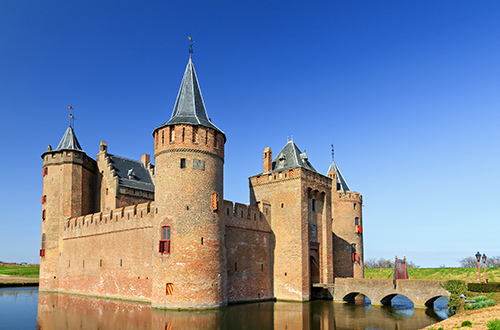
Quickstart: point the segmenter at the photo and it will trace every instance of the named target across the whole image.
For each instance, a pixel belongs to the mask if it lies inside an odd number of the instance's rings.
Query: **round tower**
[[[223,173],[225,134],[208,119],[191,57],[190,57],[170,120],[153,131],[155,143],[155,222],[154,235],[156,244],[153,258],[155,273],[153,284],[152,304],[157,307],[170,308],[207,308],[227,305],[226,289],[225,225],[219,210],[223,199]]]
[[[42,207],[42,230],[40,256],[40,290],[54,291],[58,289],[60,280],[59,263],[62,241],[62,224],[67,218],[79,216],[93,212],[93,200],[91,192],[91,184],[94,180],[95,170],[95,164],[83,151],[76,137],[73,129],[70,124],[55,151],[49,145],[47,151],[41,155],[43,162],[42,174],[43,178],[43,190],[41,199]]]
[[[332,211],[333,251],[334,275],[337,277],[345,277],[364,278],[364,273],[363,233],[362,206],[362,195],[351,190],[332,158],[332,163],[328,171],[328,175],[332,180]]]

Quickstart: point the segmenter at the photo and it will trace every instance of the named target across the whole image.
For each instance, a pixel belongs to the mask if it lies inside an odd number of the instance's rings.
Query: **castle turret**
[[[58,290],[58,271],[62,242],[62,224],[65,219],[90,213],[93,211],[94,202],[92,192],[96,168],[95,161],[88,157],[79,144],[71,124],[67,129],[55,151],[49,146],[46,152],[42,154],[43,164],[43,191],[41,200],[42,206],[42,232],[40,256],[40,290]]]
[[[333,220],[332,224],[333,236],[333,252],[334,272],[336,277],[345,277],[364,278],[363,234],[362,213],[362,198],[361,194],[351,191],[346,181],[334,161],[332,156],[332,162],[328,171],[328,175],[332,180],[332,216]]]
[[[220,204],[223,199],[223,173],[225,134],[211,122],[207,115],[194,67],[190,56],[183,78],[174,108],[170,120],[155,129],[153,133],[155,144],[155,213],[157,212],[154,231],[154,236],[157,246],[154,253],[153,264],[156,276],[153,285],[152,306],[170,308],[202,308],[226,305],[226,264],[224,236],[225,230]]]

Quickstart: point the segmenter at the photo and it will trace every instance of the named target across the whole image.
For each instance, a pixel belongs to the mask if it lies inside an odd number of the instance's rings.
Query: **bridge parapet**
[[[336,278],[333,293],[333,298],[335,302],[345,302],[352,301],[357,294],[363,294],[371,300],[372,305],[388,305],[394,296],[398,295],[402,295],[411,300],[416,308],[432,308],[435,300],[442,296],[449,297],[450,293],[444,289],[441,284],[446,281],[424,280],[397,280],[395,286],[392,279],[367,279],[345,278]]]

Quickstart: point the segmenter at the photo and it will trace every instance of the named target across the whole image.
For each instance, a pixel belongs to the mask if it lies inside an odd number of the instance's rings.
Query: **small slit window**
[[[185,158],[181,158],[180,161],[180,168],[186,168],[186,160]]]

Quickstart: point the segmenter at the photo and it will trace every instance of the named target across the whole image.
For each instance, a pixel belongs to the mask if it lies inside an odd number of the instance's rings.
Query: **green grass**
[[[15,276],[18,276],[30,278],[39,278],[39,266],[0,266],[0,274]]]
[[[487,324],[488,330],[500,330],[500,319],[496,319],[489,321]]]
[[[477,281],[478,275],[477,268],[414,268],[408,270],[409,279],[447,280],[462,280],[470,282]],[[394,269],[365,269],[365,278],[382,279],[393,279]],[[487,277],[490,282],[500,282],[500,267],[495,268],[487,268]],[[483,278],[483,269],[481,269],[481,275]]]

